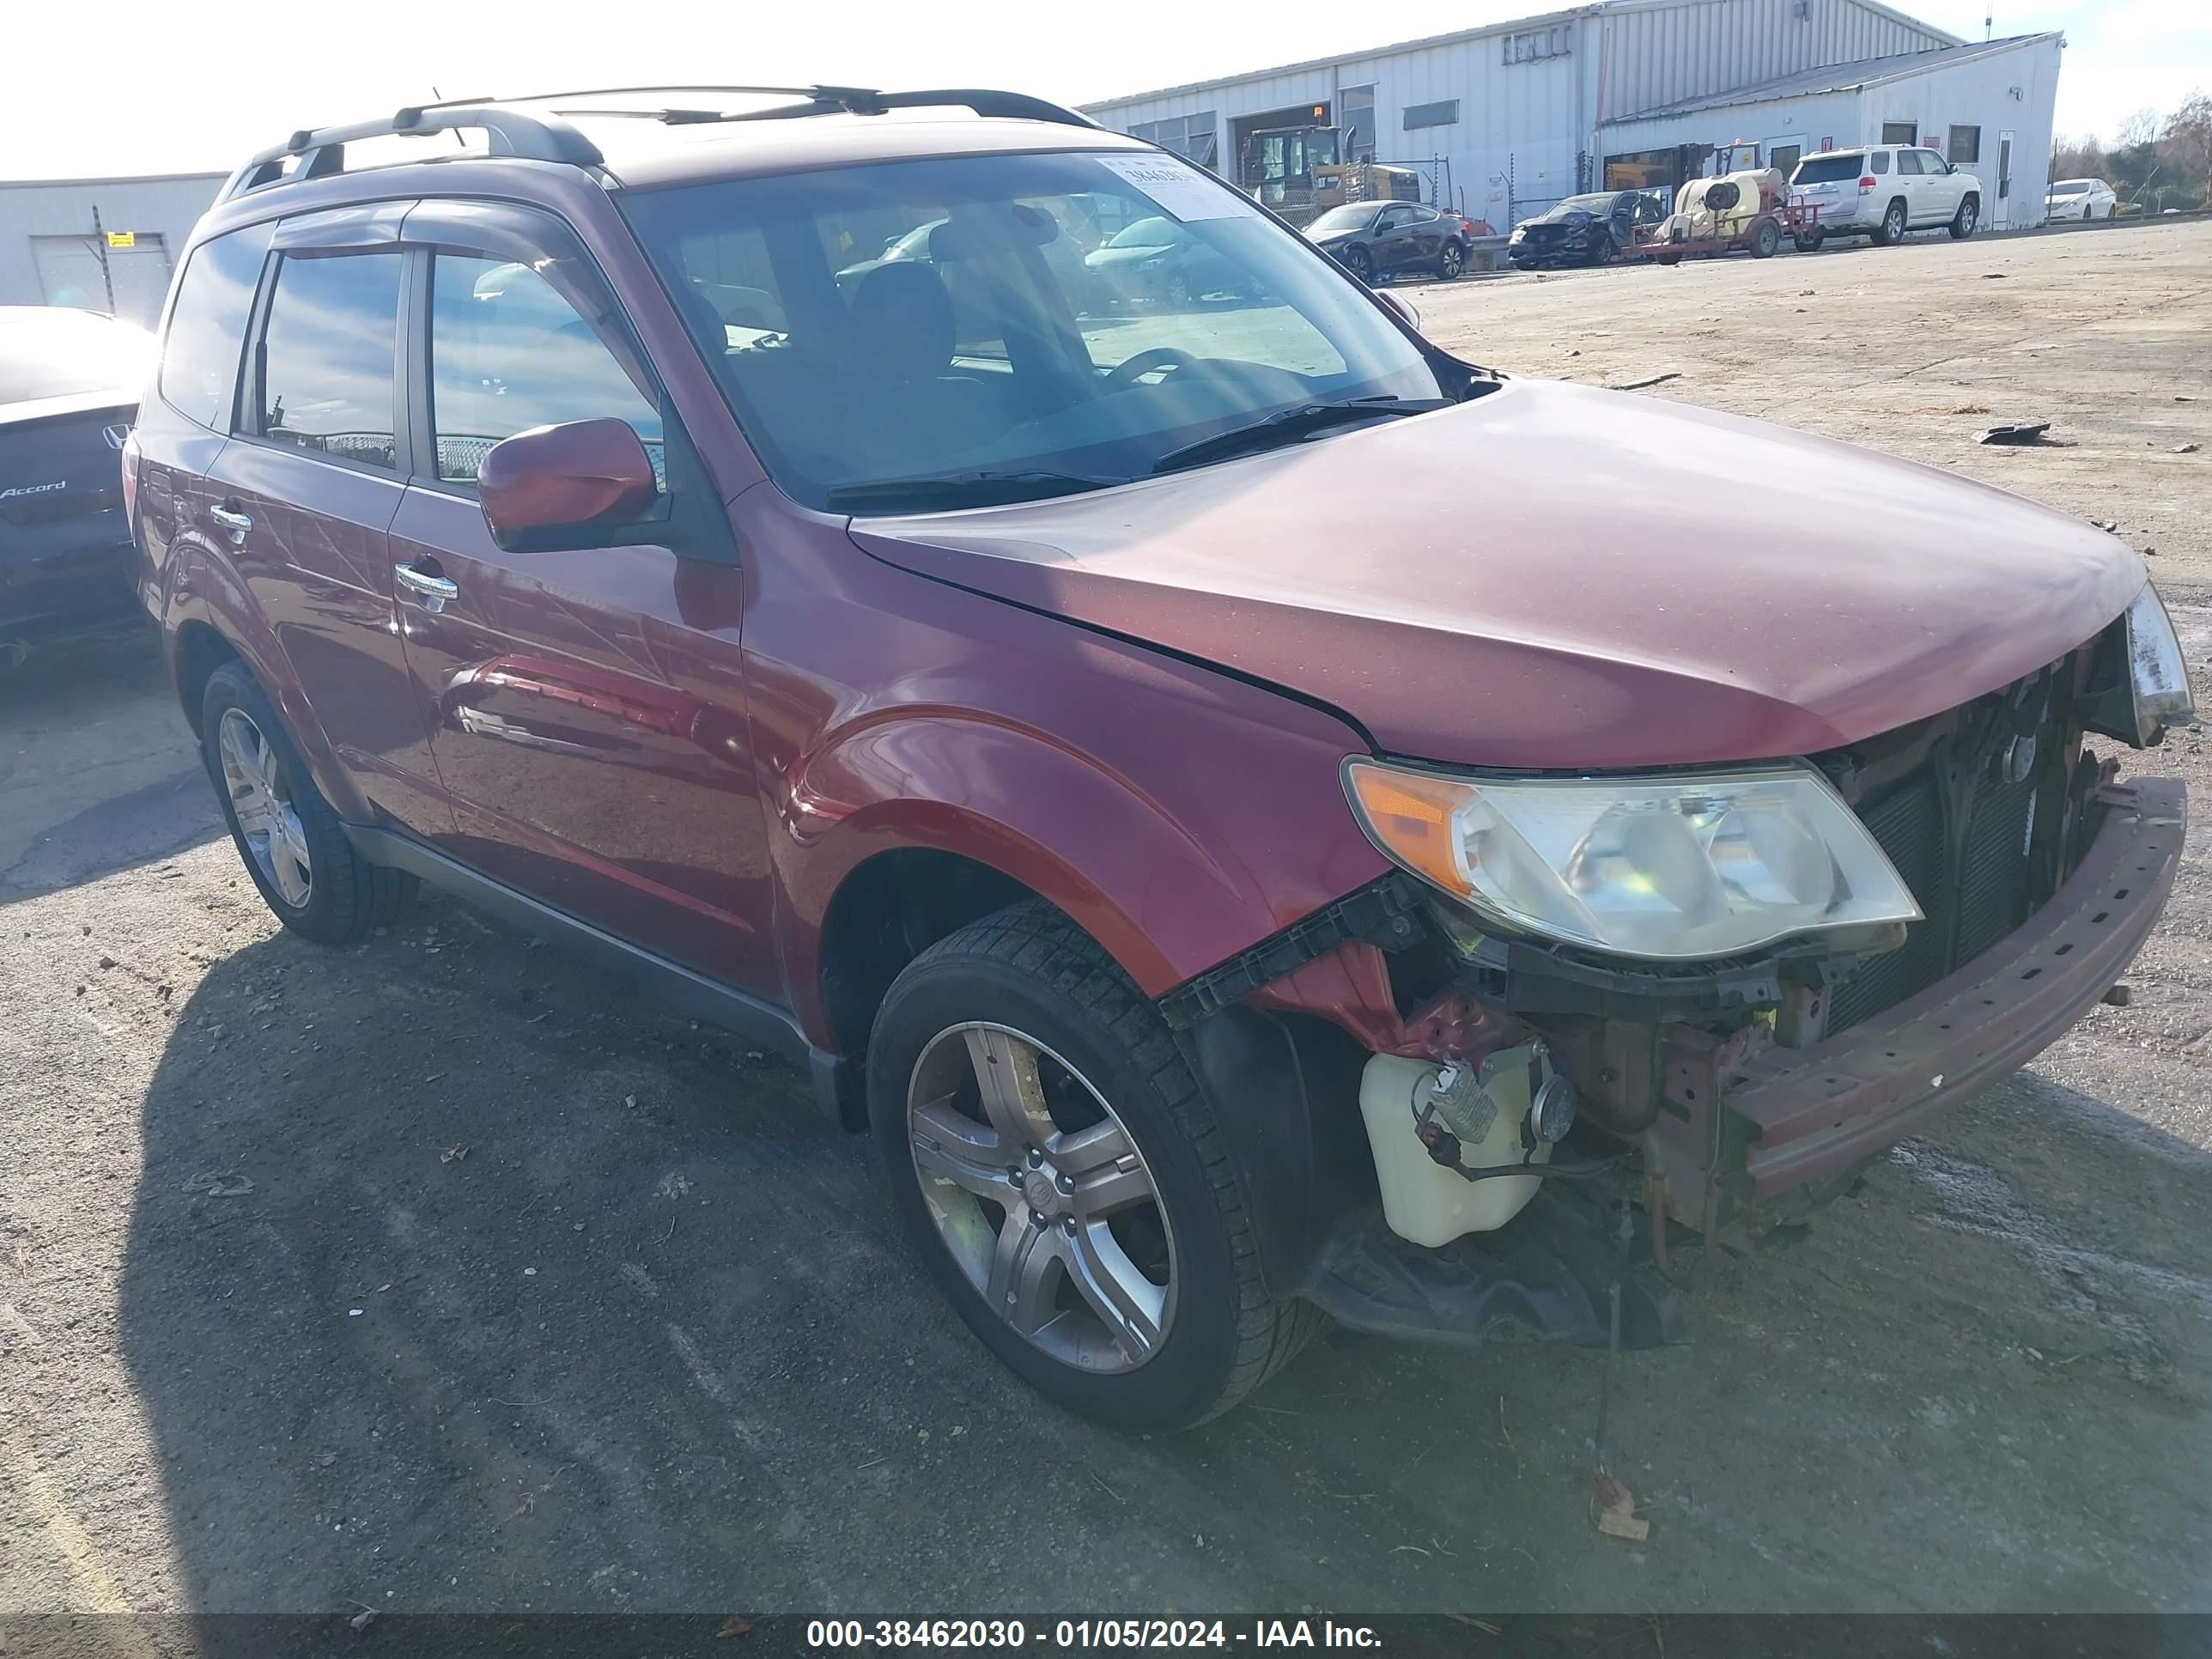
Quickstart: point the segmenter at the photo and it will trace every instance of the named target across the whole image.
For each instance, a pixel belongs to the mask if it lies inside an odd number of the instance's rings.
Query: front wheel
[[[1372,285],[1375,273],[1371,255],[1364,246],[1354,246],[1346,249],[1343,257],[1343,263],[1353,276],[1364,284]]]
[[[416,886],[412,877],[369,865],[355,852],[334,810],[320,794],[270,700],[243,665],[234,660],[219,666],[208,680],[202,702],[200,729],[204,759],[240,857],[264,902],[285,927],[319,944],[346,945],[394,919]]]
[[[1159,1431],[1191,1425],[1228,1408],[1289,1359],[1324,1322],[1308,1304],[1272,1302],[1260,1283],[1253,1234],[1220,1126],[1159,1014],[1103,950],[1054,908],[1031,900],[971,924],[924,951],[902,973],[885,999],[870,1040],[867,1072],[871,1127],[900,1208],[933,1274],[966,1323],[1005,1364],[1062,1407],[1123,1427]]]
[[[1965,240],[1972,234],[1977,227],[1978,214],[1978,199],[1970,195],[1963,199],[1948,228],[1949,235],[1954,240]]]
[[[1462,275],[1464,266],[1464,249],[1457,241],[1447,241],[1440,255],[1437,275],[1445,281],[1455,280]]]

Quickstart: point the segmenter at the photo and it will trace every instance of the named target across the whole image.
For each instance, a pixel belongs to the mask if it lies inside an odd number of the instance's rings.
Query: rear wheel
[[[1978,198],[1970,194],[1963,199],[1948,228],[1948,234],[1954,240],[1964,240],[1971,236],[1977,228],[1978,215]]]
[[[1823,244],[1824,237],[1822,232],[1816,230],[1797,234],[1793,240],[1797,252],[1808,253],[1819,252]]]
[[[234,660],[218,667],[207,682],[200,712],[203,756],[234,840],[249,874],[270,908],[286,927],[320,944],[345,945],[393,919],[415,890],[414,878],[369,865],[355,853],[333,809],[320,794],[270,702],[244,665]]]
[[[1287,1361],[1324,1322],[1308,1304],[1272,1302],[1260,1282],[1252,1231],[1218,1123],[1157,1010],[1096,944],[1051,907],[1033,900],[981,920],[928,949],[903,971],[886,997],[871,1037],[867,1073],[871,1123],[896,1199],[933,1275],[965,1322],[1005,1364],[1061,1406],[1126,1427],[1161,1430],[1190,1425],[1226,1409]]]
[[[1755,259],[1771,258],[1778,249],[1781,234],[1778,223],[1771,218],[1763,218],[1755,222],[1749,241],[1749,252]]]
[[[1907,226],[1907,216],[1905,204],[1901,198],[1892,201],[1886,210],[1882,220],[1871,238],[1876,245],[1883,246],[1895,246],[1904,239]]]
[[[1440,256],[1438,271],[1440,277],[1447,281],[1457,279],[1463,270],[1465,253],[1462,244],[1455,240],[1447,240]]]

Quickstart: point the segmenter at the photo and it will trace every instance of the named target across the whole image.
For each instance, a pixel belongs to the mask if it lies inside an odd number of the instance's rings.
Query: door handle
[[[216,505],[208,508],[209,517],[213,522],[228,531],[234,545],[243,545],[246,536],[253,527],[253,520],[250,515],[241,510],[224,505]]]
[[[426,610],[434,612],[441,611],[446,603],[458,597],[458,585],[450,579],[422,572],[407,562],[394,565],[394,577],[398,585],[421,597]]]

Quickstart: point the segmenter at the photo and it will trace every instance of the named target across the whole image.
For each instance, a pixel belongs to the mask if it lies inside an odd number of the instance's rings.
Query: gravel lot
[[[0,681],[0,1611],[478,1609],[987,1611],[2144,1609],[2212,1608],[2212,890],[2199,826],[2168,918],[2132,974],[2133,1006],[2100,1009],[2033,1067],[1899,1154],[1799,1243],[1702,1264],[1683,1346],[1620,1361],[1610,1432],[1652,1532],[1641,1547],[1597,1536],[1585,1512],[1601,1365],[1590,1353],[1507,1347],[1470,1356],[1352,1340],[1321,1347],[1231,1418],[1172,1440],[1124,1440],[1046,1408],[988,1360],[911,1265],[863,1146],[819,1124],[796,1076],[442,900],[355,951],[330,953],[280,934],[239,870],[179,720],[144,647],[127,640]],[[1461,284],[1413,291],[1436,337],[1511,370],[1624,386],[1804,426],[1972,474],[2119,526],[2170,586],[2200,667],[2212,651],[2212,225],[2191,223]],[[2064,448],[1977,448],[1980,427],[2048,417]],[[2151,761],[2204,792],[2206,759],[2193,732]],[[1787,537],[1790,481],[1774,479],[1765,509]]]

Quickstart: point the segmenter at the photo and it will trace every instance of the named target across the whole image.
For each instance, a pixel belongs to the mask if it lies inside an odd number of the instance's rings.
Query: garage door
[[[46,303],[107,312],[109,283],[112,283],[114,314],[150,327],[157,322],[172,267],[161,234],[141,233],[132,248],[107,250],[107,276],[103,278],[98,246],[91,234],[33,237],[33,250]]]

